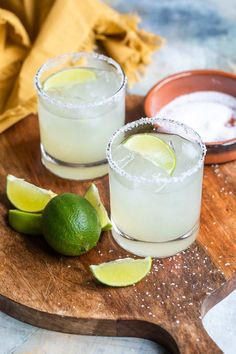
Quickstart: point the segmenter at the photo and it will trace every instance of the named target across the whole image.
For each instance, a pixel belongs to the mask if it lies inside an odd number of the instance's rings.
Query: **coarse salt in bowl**
[[[206,163],[220,163],[236,159],[236,75],[220,71],[212,70],[193,70],[172,75],[158,82],[148,93],[145,100],[145,113],[149,116],[153,116],[157,114],[179,121],[190,126],[200,134],[207,147]]]

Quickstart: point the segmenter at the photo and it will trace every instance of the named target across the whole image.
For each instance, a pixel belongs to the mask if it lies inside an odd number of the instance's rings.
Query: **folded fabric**
[[[49,58],[62,53],[77,51],[90,51],[99,47],[109,56],[113,57],[123,68],[130,82],[137,80],[145,65],[149,62],[151,53],[162,45],[163,40],[160,36],[138,29],[138,17],[134,15],[121,14],[98,0],[40,0],[0,0],[0,87],[1,91],[0,100],[0,133],[30,113],[36,113],[36,96],[33,84],[33,79],[37,69]]]

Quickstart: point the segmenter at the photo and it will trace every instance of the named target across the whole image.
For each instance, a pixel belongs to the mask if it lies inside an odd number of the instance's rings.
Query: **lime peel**
[[[69,256],[78,256],[88,251],[97,245],[101,232],[101,225],[95,208],[84,198],[76,194],[68,193],[64,193],[52,199],[47,205],[43,212],[42,220],[43,234],[45,239],[52,248],[59,253]]]
[[[124,287],[135,284],[144,278],[148,274],[151,269],[152,261],[151,257],[147,257],[143,259],[135,259],[129,258],[119,259],[112,261],[100,264],[101,265],[90,265],[90,269],[96,279],[102,283],[109,286],[116,287]]]
[[[94,207],[97,212],[101,225],[103,231],[111,230],[112,226],[111,222],[108,216],[108,214],[100,198],[99,192],[98,189],[95,184],[92,183],[86,192],[84,196],[84,198],[88,200],[93,207]]]
[[[9,200],[16,208],[26,212],[41,212],[45,207],[50,200],[56,196],[56,194],[50,190],[47,190],[36,186],[24,180],[25,179],[18,178],[12,175],[7,175],[7,186],[6,190],[7,196]]]
[[[164,141],[158,137],[151,134],[145,133],[140,134],[136,134],[129,137],[123,142],[124,147],[131,151],[138,153],[151,162],[157,166],[163,168],[171,176],[176,166],[176,157],[174,152],[172,148]]]

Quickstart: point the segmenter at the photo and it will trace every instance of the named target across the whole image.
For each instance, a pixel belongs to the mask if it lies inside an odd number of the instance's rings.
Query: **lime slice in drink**
[[[144,259],[136,259],[136,260],[129,258],[120,259],[98,265],[91,265],[90,268],[95,278],[104,284],[114,287],[123,287],[131,285],[136,283],[145,277],[151,269],[152,261],[151,257],[147,257]]]
[[[50,200],[56,196],[56,194],[49,190],[43,189],[36,186],[12,175],[8,175],[7,178],[7,189],[6,187],[7,196],[11,203],[18,209],[28,212],[38,212],[42,211]]]
[[[38,235],[42,234],[42,214],[24,212],[19,210],[11,209],[10,211],[9,209],[8,220],[9,224],[15,231],[26,234],[33,235]]]
[[[102,230],[105,231],[110,230],[112,227],[112,225],[107,213],[107,212],[100,198],[99,192],[95,184],[91,184],[91,185],[86,192],[84,196],[96,210],[101,224]]]
[[[163,169],[170,175],[172,174],[175,168],[176,164],[176,157],[174,152],[172,148],[165,142],[161,139],[153,135],[144,133],[142,134],[137,134],[133,135],[126,139],[123,143],[124,147],[125,147],[131,151],[138,153],[146,159],[150,161],[157,166]]]
[[[83,83],[89,80],[93,80],[97,77],[94,71],[90,69],[80,68],[70,68],[72,69],[68,69],[60,71],[54,74],[47,79],[44,83],[44,89],[47,90],[53,88],[57,88],[73,83]]]

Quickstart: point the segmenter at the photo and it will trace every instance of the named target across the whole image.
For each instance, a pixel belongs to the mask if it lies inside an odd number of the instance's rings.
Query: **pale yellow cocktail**
[[[107,143],[111,135],[124,124],[125,114],[125,86],[126,80],[122,70],[116,62],[109,58],[95,54],[75,53],[63,55],[49,61],[40,68],[36,76],[36,85],[38,92],[38,110],[41,142],[42,162],[52,172],[62,177],[72,179],[88,179],[98,177],[107,173],[107,165],[105,153]]]
[[[112,232],[115,239],[123,248],[136,254],[142,256],[164,257],[173,255],[189,246],[195,239],[198,233],[201,202],[203,163],[205,154],[205,148],[199,136],[191,128],[179,123],[163,119],[141,119],[141,120],[128,124],[117,132],[110,141],[107,154],[110,167],[109,171],[111,210],[113,228]]]

